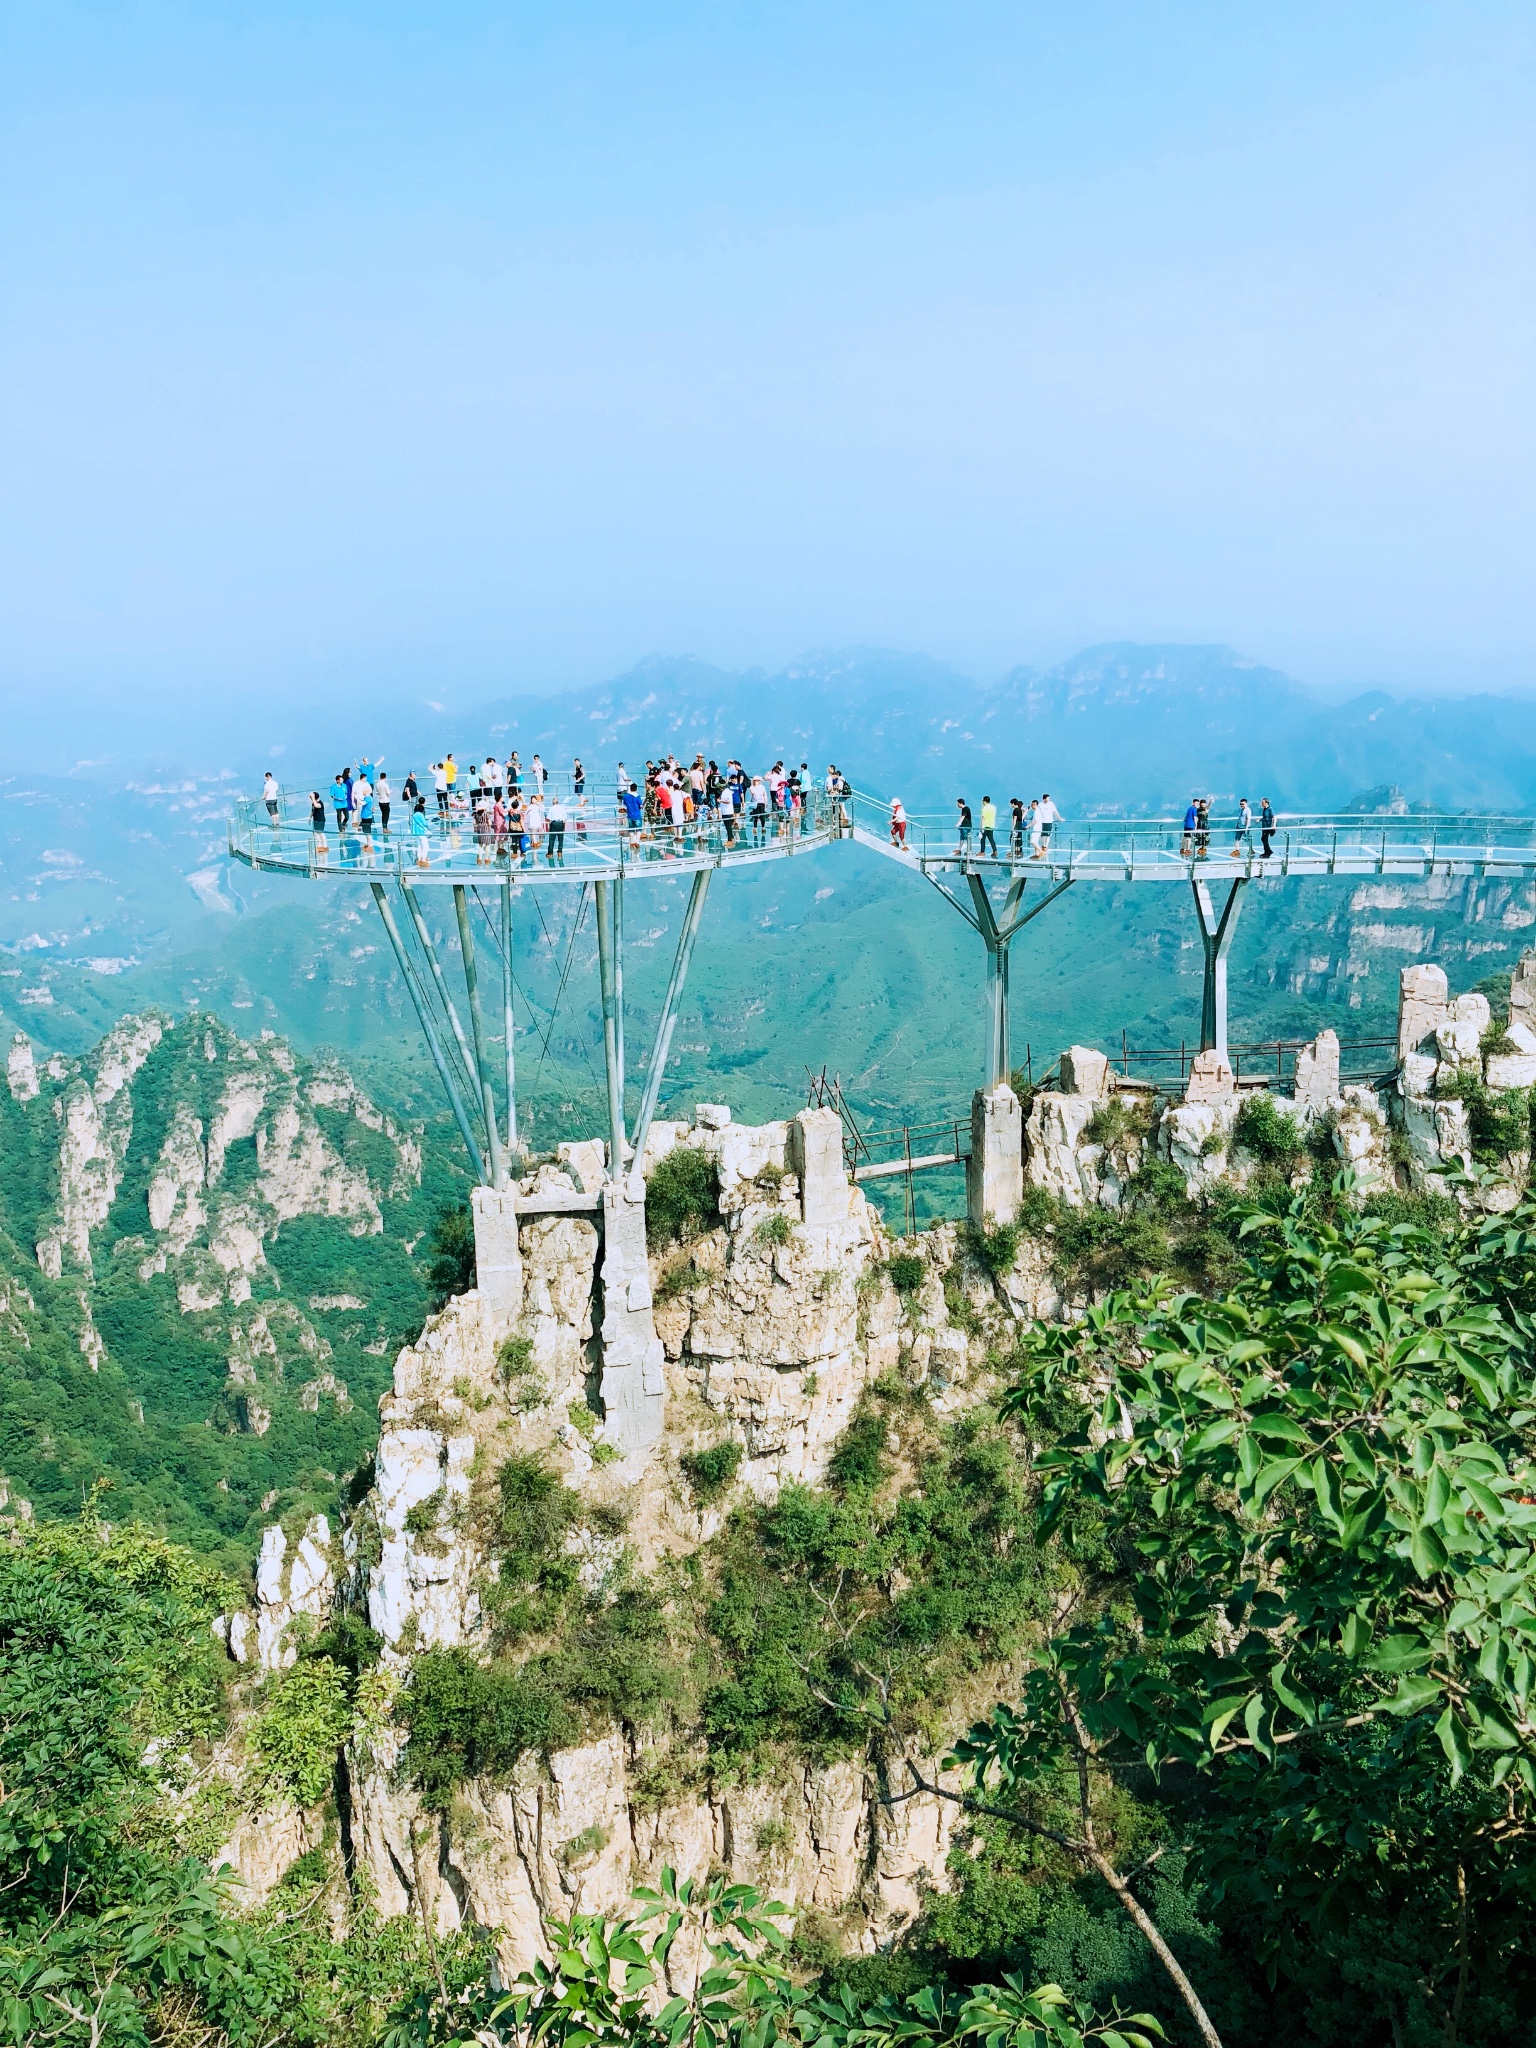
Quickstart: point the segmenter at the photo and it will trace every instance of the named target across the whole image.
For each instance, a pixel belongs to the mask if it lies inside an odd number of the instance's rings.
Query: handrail
[[[380,821],[337,826],[328,805],[324,832],[310,827],[310,790],[291,786],[280,791],[276,823],[262,799],[238,797],[228,820],[228,849],[231,857],[253,868],[310,875],[406,873],[418,879],[492,871],[548,880],[563,874],[585,879],[641,870],[704,866],[788,855],[825,843],[845,830],[846,811],[822,789],[810,790],[806,809],[798,815],[772,809],[758,821],[745,810],[723,819],[702,815],[676,826],[651,820],[633,828],[616,816],[616,803],[588,798],[584,807],[569,809],[562,833],[545,828],[516,845],[511,834],[487,834],[462,810],[428,812],[426,833],[412,832],[409,812],[394,802],[389,830]]]

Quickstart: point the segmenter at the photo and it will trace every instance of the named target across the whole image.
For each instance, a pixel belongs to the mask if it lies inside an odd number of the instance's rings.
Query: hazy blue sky
[[[114,689],[158,712],[168,691],[361,686],[473,701],[501,688],[594,679],[659,650],[741,665],[850,641],[920,648],[981,674],[1109,638],[1226,640],[1317,683],[1518,687],[1536,681],[1534,17],[1528,5],[995,5],[503,4],[7,4],[0,6],[0,617],[7,691]]]

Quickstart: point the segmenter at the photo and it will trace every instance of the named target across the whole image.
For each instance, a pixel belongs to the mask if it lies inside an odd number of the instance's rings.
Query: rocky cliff
[[[260,1697],[339,1614],[365,1621],[377,1644],[369,1713],[356,1718],[338,1777],[338,1837],[386,1911],[493,1928],[511,1967],[540,1952],[542,1917],[574,1908],[615,1910],[665,1863],[690,1876],[723,1870],[836,1919],[845,1945],[866,1950],[890,1941],[945,1876],[953,1811],[929,1799],[886,1805],[878,1764],[855,1752],[820,1756],[781,1745],[721,1767],[697,1725],[660,1739],[644,1721],[589,1704],[559,1743],[526,1742],[509,1769],[461,1773],[449,1796],[425,1797],[395,1707],[426,1659],[461,1658],[454,1671],[533,1668],[555,1639],[547,1615],[508,1633],[504,1475],[512,1468],[544,1474],[573,1505],[559,1529],[560,1556],[583,1614],[716,1581],[734,1507],[820,1497],[851,1437],[872,1428],[895,1494],[920,1501],[919,1438],[984,1413],[998,1363],[1021,1324],[1080,1313],[1094,1283],[1064,1264],[1060,1241],[1071,1216],[1131,1217],[1275,1176],[1302,1179],[1316,1160],[1352,1169],[1357,1196],[1448,1196],[1497,1208],[1513,1201],[1527,1174],[1536,1053],[1536,956],[1516,969],[1507,1019],[1427,965],[1402,972],[1396,1064],[1373,1081],[1343,1082],[1338,1038],[1326,1031],[1298,1058],[1289,1093],[1245,1089],[1214,1055],[1201,1055],[1178,1099],[1128,1084],[1099,1052],[1074,1046],[1022,1117],[992,1102],[988,1130],[1013,1129],[1025,1228],[977,1233],[950,1223],[898,1242],[848,1175],[830,1111],[744,1128],[717,1104],[653,1129],[644,1159],[613,1181],[599,1143],[563,1146],[506,1195],[476,1195],[482,1284],[453,1300],[395,1355],[371,1471],[344,1517],[294,1510],[265,1530],[251,1607],[227,1617],[227,1643]],[[182,1039],[181,1056],[215,1070],[203,1096],[167,1098],[148,1137],[122,1103],[165,1039],[164,1027],[139,1019],[90,1073],[41,1070],[19,1042],[10,1063],[10,1098],[60,1129],[58,1188],[39,1212],[38,1270],[89,1287],[126,1187],[143,1206],[142,1224],[111,1247],[115,1261],[174,1286],[184,1314],[218,1314],[229,1331],[228,1400],[261,1399],[282,1308],[262,1279],[286,1216],[307,1212],[366,1239],[415,1160],[409,1144],[332,1072],[301,1073],[274,1051]],[[226,1851],[258,1896],[301,1851],[329,1839],[325,1815],[275,1808],[235,1830]],[[940,1717],[950,1730],[1011,1680],[1007,1660],[958,1672]],[[361,1170],[327,1113],[390,1144],[389,1174]],[[708,1188],[688,1225],[656,1228],[676,1190]]]
[[[305,1062],[269,1033],[247,1042],[213,1018],[125,1017],[86,1058],[38,1057],[24,1033],[13,1036],[0,1095],[0,1267],[25,1308],[22,1326],[0,1337],[11,1480],[41,1504],[67,1503],[105,1467],[119,1486],[120,1509],[161,1517],[175,1500],[182,1528],[242,1536],[270,1493],[324,1495],[372,1444],[374,1405],[401,1337],[418,1327],[427,1301],[408,1248],[424,1236],[433,1207],[422,1195],[419,1138],[378,1108],[336,1062]],[[84,1362],[93,1382],[82,1390],[62,1369],[66,1353]],[[72,1435],[82,1402],[94,1414],[88,1434]]]

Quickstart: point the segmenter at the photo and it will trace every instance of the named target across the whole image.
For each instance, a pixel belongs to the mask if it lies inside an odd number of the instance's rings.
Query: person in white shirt
[[[530,768],[530,779],[535,795],[542,797],[544,791],[547,772],[539,754],[535,751]]]
[[[449,806],[449,783],[445,764],[440,761],[432,766],[432,776],[438,812],[446,816]]]
[[[280,795],[279,786],[273,773],[269,770],[264,773],[263,798],[272,825],[277,825],[279,817],[279,801]]]
[[[768,787],[761,775],[754,775],[751,780],[749,791],[749,799],[753,847],[760,847],[766,844],[769,797]]]
[[[1051,801],[1051,791],[1047,791],[1040,799],[1040,816],[1037,821],[1040,826],[1040,852],[1047,855],[1051,850],[1051,835],[1061,820],[1061,813]]]
[[[374,792],[383,834],[388,836],[392,798],[392,794],[386,773],[381,767],[377,773]]]
[[[568,813],[565,804],[556,793],[550,799],[547,806],[548,836],[547,863],[563,865],[566,829]]]

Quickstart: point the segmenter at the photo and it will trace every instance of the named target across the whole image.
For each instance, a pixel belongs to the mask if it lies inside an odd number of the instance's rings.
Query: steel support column
[[[512,1168],[516,1169],[520,1150],[517,1121],[514,1034],[514,988],[511,909],[512,881],[510,871],[502,878],[501,897],[501,938],[507,1108],[507,1152]]]
[[[635,1174],[640,1174],[645,1145],[658,1103],[677,1017],[678,1008],[702,917],[713,868],[704,868],[695,874],[685,913],[633,1138]]]
[[[382,884],[375,880],[370,886],[404,982],[418,1017],[429,1052],[448,1099],[478,1182],[483,1185],[488,1184],[484,1161],[473,1131],[470,1116],[445,1055],[425,993],[421,989]]]
[[[1060,882],[1027,911],[1017,913],[1027,878],[1019,876],[1009,883],[1000,917],[994,910],[982,876],[966,874],[973,906],[970,910],[930,875],[928,879],[983,939],[987,952],[987,1090],[1009,1081],[1011,1073],[1009,1009],[1009,961],[1011,942],[1019,930],[1071,886],[1071,876]]]
[[[616,1183],[623,1177],[625,1146],[622,1016],[622,978],[619,962],[621,928],[616,932],[615,903],[621,900],[622,880],[618,877],[594,881],[609,1122],[609,1180]]]
[[[479,996],[477,971],[468,908],[467,891],[464,885],[455,883],[452,887],[473,1036],[476,1072],[482,1097],[493,1183],[496,1188],[503,1189],[508,1185],[508,1176],[492,1082],[490,1064]]]
[[[402,876],[399,883],[417,938],[432,974],[434,983],[448,1019],[472,1091],[478,1093],[476,1065],[458,1012],[450,994],[438,955],[412,885]],[[488,1155],[491,1149],[490,1139],[487,1134],[486,1148]]]
[[[1204,964],[1200,1050],[1216,1050],[1225,1064],[1228,1057],[1228,995],[1227,962],[1247,877],[1235,877],[1218,920],[1206,881],[1191,879],[1204,953]]]

